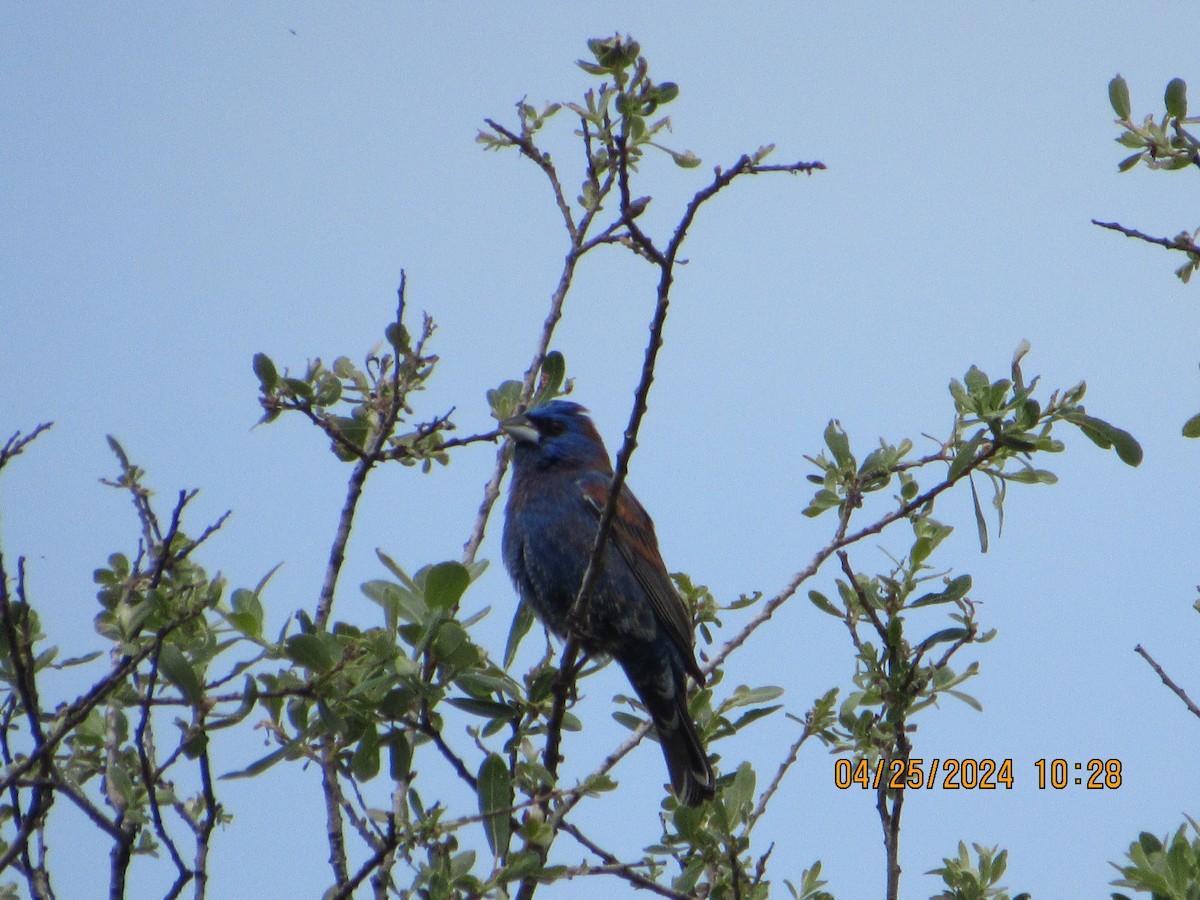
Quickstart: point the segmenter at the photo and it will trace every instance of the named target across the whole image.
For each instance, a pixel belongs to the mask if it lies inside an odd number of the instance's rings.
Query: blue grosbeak
[[[562,637],[576,636],[586,653],[610,656],[621,666],[653,721],[663,750],[673,791],[681,803],[694,807],[714,794],[714,775],[687,708],[687,678],[690,674],[701,685],[705,679],[694,657],[692,620],[670,579],[660,555],[652,521],[631,491],[621,489],[603,562],[588,604],[587,633],[571,635],[567,618],[580,587],[597,532],[599,516],[608,498],[614,471],[604,444],[582,405],[554,399],[502,422],[503,429],[515,440],[513,473],[503,538],[503,558],[520,596],[552,631]]]

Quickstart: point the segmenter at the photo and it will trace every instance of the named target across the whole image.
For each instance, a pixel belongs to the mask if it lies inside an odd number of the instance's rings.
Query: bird
[[[701,686],[705,678],[695,658],[693,623],[665,568],[651,518],[631,491],[623,486],[617,501],[603,561],[588,602],[585,634],[573,633],[569,615],[584,576],[613,479],[613,468],[604,443],[583,405],[556,398],[501,421],[501,429],[514,440],[512,473],[502,542],[504,563],[520,596],[549,630],[564,639],[574,637],[588,656],[612,658],[620,665],[655,726],[674,794],[680,803],[693,808],[714,796],[715,775],[688,709],[688,676]]]

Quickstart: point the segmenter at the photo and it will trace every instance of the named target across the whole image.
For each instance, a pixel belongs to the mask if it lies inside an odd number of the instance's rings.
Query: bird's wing
[[[616,548],[649,599],[656,618],[663,626],[679,650],[689,673],[702,685],[705,679],[694,657],[692,620],[667,572],[658,547],[652,520],[632,492],[623,487],[618,499],[610,533],[610,545]],[[611,476],[593,472],[578,480],[586,503],[599,518],[610,494]]]

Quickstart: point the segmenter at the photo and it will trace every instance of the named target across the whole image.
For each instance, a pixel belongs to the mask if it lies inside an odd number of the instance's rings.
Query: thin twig
[[[533,394],[537,376],[545,360],[556,327],[562,316],[563,307],[572,282],[575,269],[583,253],[579,240],[582,234],[572,230],[570,247],[565,257],[558,283],[551,297],[550,307],[542,327],[533,358],[523,378],[523,385],[518,405],[522,409],[526,407]],[[511,441],[505,441],[498,452],[493,472],[485,488],[485,492],[469,537],[464,547],[463,563],[469,565],[474,562],[484,537],[486,526],[495,503],[499,496],[500,486],[511,458]]]
[[[191,873],[180,854],[175,843],[167,831],[162,816],[157,790],[161,770],[156,772],[150,754],[154,745],[149,698],[153,696],[157,682],[159,654],[163,645],[161,639],[157,642],[157,650],[150,658],[150,668],[143,700],[139,705],[141,711],[135,733],[134,743],[139,761],[144,786],[147,792],[147,800],[156,834],[166,847],[180,879],[179,890],[191,877]],[[172,522],[170,535],[178,527],[178,514]],[[177,513],[181,510],[186,501],[181,491],[181,498]],[[160,558],[165,558],[169,552],[164,544]],[[181,735],[181,745],[187,737]]]
[[[759,819],[765,814],[768,804],[780,786],[786,774],[797,760],[799,751],[802,746],[813,734],[805,726],[800,736],[792,744],[786,757],[780,765],[767,788],[763,790],[753,811],[747,820],[746,831],[747,835],[752,830]]]
[[[545,172],[554,192],[556,202],[563,213],[569,241],[558,283],[551,295],[549,307],[531,362],[524,375],[518,406],[523,410],[532,398],[537,376],[546,358],[555,330],[563,315],[563,308],[572,283],[576,267],[585,254],[601,243],[607,243],[621,220],[617,220],[602,232],[599,239],[589,241],[587,235],[600,208],[600,202],[611,190],[614,184],[614,176],[611,169],[597,191],[596,205],[586,210],[576,226],[567,207],[556,170],[550,157],[537,151],[530,138],[526,138],[524,143],[509,131],[487,119],[489,125],[513,142]],[[505,441],[499,450],[469,537],[464,547],[463,562],[468,565],[474,562],[485,535],[486,526],[499,495],[501,483],[511,459],[511,441]]]
[[[391,398],[382,420],[374,429],[348,480],[346,495],[330,552],[323,583],[313,621],[316,630],[325,630],[331,613],[337,583],[344,560],[357,506],[366,480],[380,452],[393,430],[403,405],[399,382],[401,363],[399,351],[396,351]],[[402,269],[395,323],[402,327],[405,306],[406,274]]]
[[[556,782],[559,763],[562,758],[560,753],[562,725],[568,700],[574,689],[575,679],[582,661],[577,664],[580,648],[576,640],[568,638],[553,687],[553,705],[547,725],[547,738],[543,753],[543,764]]]
[[[551,184],[556,204],[563,218],[565,226],[572,239],[573,244],[578,244],[579,230],[574,221],[570,206],[559,181],[556,169],[549,153],[541,152],[528,134],[517,135],[491,119],[484,119],[488,125],[504,137],[524,155],[540,167]]]
[[[1185,232],[1174,238],[1153,237],[1135,229],[1128,228],[1115,222],[1103,222],[1093,218],[1092,224],[1121,233],[1128,237],[1138,239],[1148,243],[1158,245],[1170,250],[1177,250],[1192,254],[1200,253],[1200,246],[1196,245],[1192,237]]]
[[[45,743],[23,758],[16,761],[6,769],[4,776],[0,781],[0,793],[5,791],[55,750],[60,742],[86,719],[94,708],[104,702],[155,649],[154,643],[149,642],[134,653],[124,656],[117,660],[109,674],[95,684],[84,694],[56,714],[58,724],[46,736]],[[166,635],[204,613],[206,607],[201,605],[182,613],[159,632]]]
[[[10,461],[21,453],[35,439],[54,425],[51,421],[38,424],[28,435],[22,436],[20,431],[15,432],[0,449],[0,470]]]
[[[353,876],[338,882],[336,890],[325,895],[330,900],[344,900],[353,896],[355,889],[378,868],[382,865],[389,855],[396,849],[400,842],[400,835],[392,828],[375,851],[360,867]]]
[[[666,887],[638,872],[634,866],[645,863],[623,863],[615,856],[602,848],[585,835],[573,824],[566,822],[560,822],[560,829],[572,837],[602,860],[602,866],[589,865],[580,867],[579,874],[612,874],[625,880],[635,887],[676,900],[688,900],[691,896]]]
[[[343,799],[340,784],[335,750],[331,747],[327,747],[320,762],[322,777],[322,792],[325,798],[327,835],[330,851],[329,862],[333,871],[336,884],[345,884],[349,877],[343,825],[340,810]]]
[[[899,860],[899,844],[901,816],[905,797],[904,786],[891,793],[890,808],[888,802],[890,778],[881,778],[877,794],[877,808],[884,833],[887,871],[886,900],[898,900],[901,871]],[[906,723],[903,718],[895,723],[895,737],[897,752],[894,756],[886,756],[880,759],[879,765],[889,766],[885,772],[890,770],[891,759],[902,760],[906,771],[911,748],[905,732]]]
[[[878,635],[885,645],[887,644],[887,628],[880,619],[873,605],[871,604],[850,565],[848,555],[843,549],[837,552],[843,573],[847,576],[850,585],[853,589],[864,611],[870,619]]]
[[[1140,644],[1134,648],[1136,653],[1143,657],[1168,688],[1178,696],[1193,715],[1200,717],[1200,708],[1191,699],[1188,694],[1171,679],[1161,667]]]
[[[953,482],[943,482],[874,523],[852,534],[847,534],[851,508],[849,504],[844,505],[839,523],[832,540],[817,552],[807,566],[796,573],[779,593],[764,605],[763,609],[734,636],[721,647],[720,651],[701,668],[707,676],[716,669],[785,603],[794,595],[801,585],[815,574],[829,557],[838,550],[879,532],[892,523],[907,516],[939,495],[993,457],[999,449],[998,445],[986,445],[982,450]],[[608,773],[645,738],[652,725],[647,721],[636,729],[593,770],[588,779]],[[556,808],[554,816],[557,824],[582,798],[582,792],[569,793],[563,804]]]
[[[194,867],[196,879],[196,891],[195,900],[204,900],[208,883],[207,862],[212,837],[222,809],[216,799],[207,742],[205,742],[199,758],[202,795],[204,799],[204,818],[197,832],[196,849]],[[201,711],[198,724],[202,729],[205,722]]]
[[[879,533],[894,522],[907,517],[931,501],[992,458],[1000,449],[1000,444],[989,444],[984,447],[953,481],[944,481],[866,527],[852,534],[846,534],[841,527],[832,540],[815,554],[809,565],[797,572],[783,589],[774,597],[732,638],[723,645],[721,649],[704,668],[707,674],[715,669],[755,631],[771,618],[775,611],[796,593],[801,584],[811,578],[830,556],[838,550],[856,543],[866,537]]]

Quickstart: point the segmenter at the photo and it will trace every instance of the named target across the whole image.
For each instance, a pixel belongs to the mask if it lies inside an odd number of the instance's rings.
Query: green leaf
[[[514,614],[505,648],[503,665],[506,670],[511,667],[523,638],[527,635],[531,628],[535,617],[532,609],[521,599]]]
[[[316,380],[315,385],[314,402],[320,406],[331,406],[336,404],[342,395],[342,385],[340,380],[329,372],[323,372]]]
[[[674,100],[679,94],[679,90],[678,85],[672,82],[663,82],[655,87],[654,92],[655,98],[660,105],[666,104]]]
[[[304,633],[291,636],[284,642],[284,653],[288,658],[312,671],[320,673],[328,671],[335,663],[340,656],[339,646],[336,638],[327,633]]]
[[[537,390],[533,404],[533,406],[559,395],[565,378],[565,360],[562,353],[558,351],[552,351],[546,354],[541,367]]]
[[[751,723],[767,716],[782,708],[782,705],[771,705],[773,706],[759,707],[751,710],[743,714],[735,721],[731,724],[731,731],[735,732],[739,731]]]
[[[766,703],[781,697],[784,693],[784,688],[773,686],[765,686],[752,689],[742,684],[734,690],[732,695],[725,699],[720,705],[719,709],[722,714],[736,708]]]
[[[965,375],[964,380],[968,392],[973,395],[979,395],[986,391],[990,388],[991,384],[990,380],[986,374],[976,366],[972,365]]]
[[[481,660],[482,651],[472,642],[467,632],[457,621],[445,621],[437,629],[431,647],[438,661],[454,670],[459,670],[476,666]]]
[[[850,469],[855,469],[855,461],[850,451],[849,439],[837,420],[831,420],[824,433],[824,439],[839,467]]]
[[[134,785],[129,773],[122,764],[119,763],[106,767],[107,787],[116,791],[126,806],[136,802]]]
[[[434,566],[426,572],[424,586],[425,598],[430,607],[436,609],[448,610],[455,606],[470,583],[470,577],[466,568],[458,562],[446,562]]]
[[[1188,420],[1184,425],[1182,431],[1183,436],[1189,438],[1196,438],[1200,437],[1200,414],[1197,414]]]
[[[279,379],[277,371],[271,359],[263,353],[256,353],[253,358],[253,370],[259,381],[264,393],[272,393],[278,385]]]
[[[210,719],[208,726],[209,731],[230,727],[239,723],[245,719],[253,709],[258,699],[258,689],[253,677],[247,675],[244,680],[240,705],[233,713],[218,719]]]
[[[989,537],[986,519],[982,510],[978,495],[973,478],[969,479],[973,504],[973,508],[977,527],[977,532],[980,544],[980,552],[986,554],[989,546]]]
[[[958,445],[954,458],[950,464],[946,480],[952,482],[958,479],[973,461],[979,447],[986,435],[986,430],[980,429],[964,444]]]
[[[517,404],[523,387],[522,381],[508,380],[501,384],[499,388],[488,390],[486,394],[487,400],[495,418],[502,420],[512,416],[516,411]]]
[[[208,746],[209,741],[208,734],[202,730],[196,730],[187,734],[181,746],[181,750],[186,758],[193,760],[197,759],[204,753]]]
[[[392,779],[398,781],[406,778],[410,775],[413,750],[412,745],[405,733],[401,731],[392,731],[383,739],[389,749],[389,773]]]
[[[158,660],[159,671],[176,687],[180,690],[187,701],[195,707],[202,701],[204,687],[194,668],[175,644],[163,644]]]
[[[914,608],[956,601],[965,596],[970,591],[973,582],[970,575],[963,575],[955,578],[949,582],[943,591],[924,595],[909,605],[911,609]]]
[[[832,616],[839,618],[843,618],[843,613],[834,606],[825,595],[814,590],[810,590],[808,595],[811,602],[820,610]]]
[[[446,702],[455,707],[477,716],[490,719],[504,719],[506,722],[515,718],[514,711],[511,707],[504,703],[489,700],[467,697],[449,697]]]
[[[832,491],[826,489],[822,489],[815,494],[813,499],[808,506],[801,512],[804,516],[814,518],[820,515],[828,509],[839,506],[842,501],[840,497]]]
[[[1109,82],[1108,88],[1110,102],[1115,113],[1121,119],[1129,119],[1131,112],[1131,106],[1128,87],[1123,77],[1118,74]]]
[[[511,808],[513,804],[513,791],[510,773],[503,757],[496,753],[490,753],[480,768],[477,781],[480,814],[484,816],[483,824],[489,847],[498,859],[507,855],[511,832]]]
[[[454,682],[463,688],[471,697],[486,698],[494,694],[506,695],[515,699],[521,697],[523,692],[516,682],[494,669],[490,671],[461,673]]]
[[[423,624],[429,616],[429,609],[424,600],[407,588],[389,581],[375,580],[362,584],[361,589],[366,596],[384,608],[388,616],[389,629],[394,628],[397,619],[416,624]]]
[[[311,399],[312,395],[312,387],[306,382],[300,379],[288,378],[284,378],[283,383],[287,390],[296,397],[302,399]]]
[[[351,768],[356,779],[360,782],[368,782],[378,775],[380,768],[380,748],[374,726],[370,726],[359,741],[357,746],[351,758]]]
[[[946,643],[965,640],[969,635],[968,629],[958,627],[942,629],[926,638],[919,644],[919,648],[923,651],[941,643]]]
[[[1136,439],[1126,431],[1080,411],[1069,413],[1065,418],[1080,428],[1086,436],[1103,449],[1114,448],[1120,459],[1128,465],[1137,467],[1143,459],[1143,451]]]
[[[415,589],[415,584],[399,564],[397,563],[381,549],[377,548],[376,553],[377,557],[385,566],[398,580],[402,586],[411,591]]]
[[[965,387],[956,379],[952,378],[949,384],[949,390],[955,402],[956,409],[961,412],[967,411],[970,407],[970,398]]]
[[[631,731],[635,731],[644,725],[645,721],[639,717],[630,713],[621,710],[617,710],[612,713],[613,719]],[[650,736],[654,737],[653,731]]]
[[[1180,78],[1173,78],[1168,84],[1165,90],[1164,101],[1168,115],[1177,119],[1185,119],[1187,114],[1186,82]]]
[[[1047,470],[1035,469],[1031,467],[1026,467],[1018,471],[1009,473],[1003,473],[1001,477],[1014,482],[1028,484],[1043,484],[1052,485],[1057,483],[1058,479],[1054,473]]]
[[[104,651],[98,650],[83,655],[66,659],[53,665],[52,668],[59,670],[85,664],[101,656]]]
[[[983,712],[983,706],[978,700],[971,695],[964,692],[946,688],[943,692],[959,700],[979,712]]]
[[[668,150],[668,152],[677,166],[687,169],[699,167],[702,163],[702,159],[696,155],[693,151],[677,152]]]
[[[1136,166],[1139,161],[1146,155],[1144,151],[1129,156],[1122,160],[1118,165],[1118,172],[1125,172]]]
[[[756,782],[756,776],[753,768],[749,762],[743,762],[739,766],[731,783],[724,789],[722,798],[724,806],[732,815],[735,821],[741,822],[744,816],[752,807]]]
[[[233,612],[230,618],[234,625],[241,631],[251,637],[258,638],[262,636],[264,616],[263,608],[256,591],[252,591],[245,589],[236,589],[231,596],[231,605]]]
[[[269,753],[243,769],[222,775],[221,778],[227,780],[255,777],[286,758],[296,758],[299,754],[299,749],[309,736],[307,732],[289,741],[283,746]]]
[[[406,328],[400,323],[393,322],[386,327],[385,332],[385,337],[394,350],[400,353],[404,353],[408,349],[410,342],[409,335]]]

